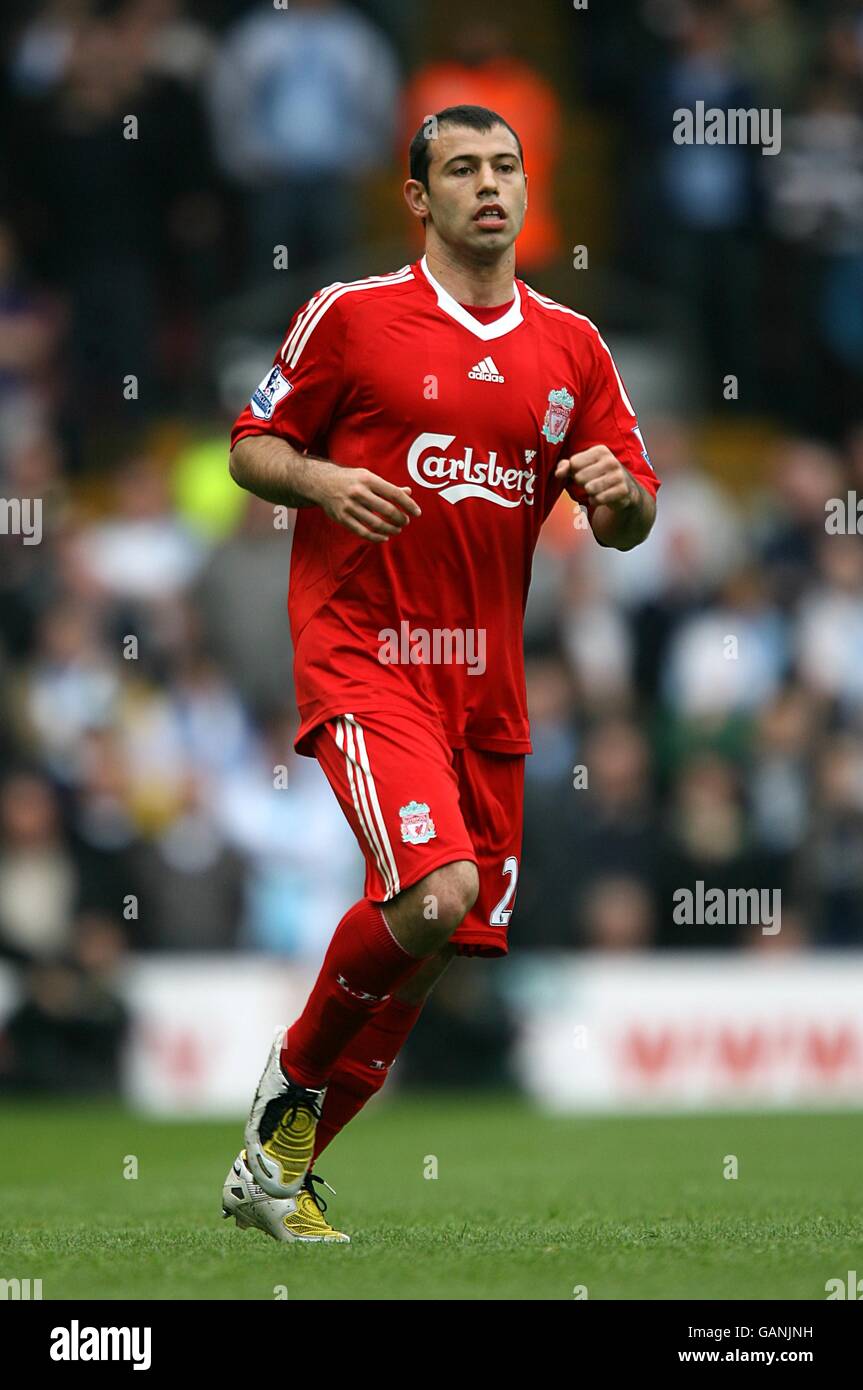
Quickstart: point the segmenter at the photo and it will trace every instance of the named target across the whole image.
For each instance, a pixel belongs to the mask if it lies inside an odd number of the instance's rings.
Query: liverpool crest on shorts
[[[555,444],[562,442],[569,427],[570,419],[574,404],[574,398],[566,388],[549,391],[547,409],[542,429],[542,433],[550,443]]]
[[[400,808],[402,842],[412,844],[424,844],[437,835],[428,804],[412,801]]]

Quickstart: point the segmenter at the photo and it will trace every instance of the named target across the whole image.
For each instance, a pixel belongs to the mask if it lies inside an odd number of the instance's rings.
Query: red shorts
[[[349,714],[323,722],[312,734],[312,748],[355,834],[366,861],[365,893],[372,901],[385,903],[441,865],[468,859],[477,865],[480,886],[477,902],[450,938],[461,954],[496,956],[507,954],[507,932],[515,897],[522,840],[524,756],[469,749],[452,750],[442,731],[425,718],[389,711],[362,715]]]

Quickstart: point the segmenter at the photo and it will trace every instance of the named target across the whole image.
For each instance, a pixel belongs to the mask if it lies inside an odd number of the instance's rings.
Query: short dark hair
[[[426,132],[429,121],[434,119],[438,129],[442,126],[463,126],[485,134],[499,124],[511,132],[516,142],[520,159],[524,166],[522,143],[517,133],[502,116],[488,108],[475,105],[458,105],[445,108],[431,116],[427,116],[412,140],[409,149],[409,159],[410,177],[420,182],[428,190],[428,171],[430,162],[429,141],[431,137]]]

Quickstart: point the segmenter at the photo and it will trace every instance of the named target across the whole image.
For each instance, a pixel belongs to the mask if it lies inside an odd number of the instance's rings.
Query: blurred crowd
[[[673,414],[639,396],[641,422],[663,487],[649,544],[625,556],[596,547],[566,500],[539,548],[526,625],[534,755],[528,762],[525,844],[512,942],[520,948],[764,947],[754,928],[680,927],[671,920],[671,893],[682,884],[782,888],[782,947],[863,945],[863,544],[854,524],[834,535],[824,523],[829,500],[863,488],[863,4],[762,0],[647,0],[577,12],[552,0],[530,16],[532,51],[519,5],[420,5],[418,0],[183,3],[179,0],[52,0],[7,8],[1,96],[7,155],[0,196],[0,688],[0,955],[26,973],[27,989],[0,1042],[0,1077],[58,1020],[41,1072],[106,1068],[127,1022],[110,984],[130,952],[246,949],[317,962],[344,908],[362,892],[362,860],[317,764],[292,754],[291,651],[285,611],[291,528],[227,477],[227,431],[297,304],[322,283],[396,268],[420,252],[399,200],[407,140],[427,112],[464,100],[498,107],[524,138],[532,205],[518,272],[578,309],[582,285],[567,249],[584,240],[566,186],[608,212],[591,256],[590,310],[614,343],[615,315],[650,348],[674,337],[696,369],[693,407]],[[782,155],[742,146],[674,144],[673,111],[694,104],[782,109]],[[732,479],[702,457],[703,425],[724,412],[755,413],[766,443],[752,476]],[[8,498],[37,506],[39,533],[15,534]],[[724,404],[720,384],[729,372],[741,381],[740,404]]]
[[[534,755],[527,763],[526,838],[518,897],[521,940],[619,950],[649,947],[863,946],[863,537],[826,530],[829,499],[863,498],[863,428],[850,433],[844,449],[783,435],[771,447],[765,486],[743,509],[720,484],[700,471],[692,434],[678,419],[655,419],[650,436],[651,456],[662,479],[657,520],[648,544],[626,555],[600,549],[588,538],[573,550],[540,552],[537,590],[528,608],[529,697]],[[681,925],[672,920],[673,892],[700,881],[711,888],[781,889],[782,933],[767,938],[753,925]]]

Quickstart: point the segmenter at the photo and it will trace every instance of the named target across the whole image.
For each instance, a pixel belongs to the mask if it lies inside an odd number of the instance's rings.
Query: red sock
[[[341,1130],[383,1085],[398,1054],[422,1011],[424,1000],[414,1005],[392,997],[382,1011],[369,1020],[340,1056],[330,1079],[320,1121],[316,1129],[314,1155],[315,1160]]]
[[[281,1053],[282,1066],[292,1079],[313,1089],[325,1085],[340,1055],[373,1014],[383,1011],[392,991],[419,966],[421,959],[408,953],[395,940],[378,906],[363,898],[347,912],[336,929],[316,981],[300,1018],[288,1029]]]

